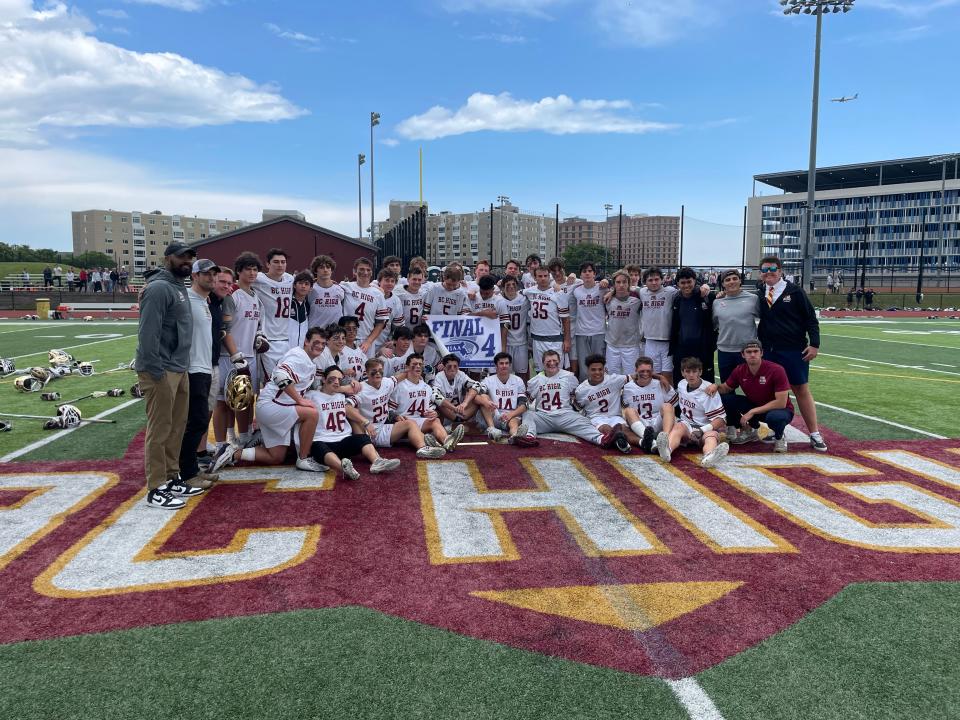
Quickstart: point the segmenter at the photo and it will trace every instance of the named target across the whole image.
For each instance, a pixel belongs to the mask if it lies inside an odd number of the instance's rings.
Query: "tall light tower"
[[[848,13],[853,7],[855,0],[779,0],[785,15],[811,14],[817,16],[813,87],[810,149],[808,173],[808,187],[804,229],[801,244],[803,263],[802,276],[808,287],[813,278],[813,257],[815,250],[813,239],[813,223],[815,204],[816,162],[819,92],[820,57],[823,14],[832,13]]]
[[[948,163],[953,162],[955,166],[955,177],[956,175],[956,164],[960,158],[960,153],[954,153],[932,157],[929,161],[931,165],[942,164],[942,171],[941,190],[939,208],[939,228],[938,257],[937,261],[938,269],[938,275],[942,275],[945,269],[948,254],[945,236],[944,223],[946,170]]]
[[[607,246],[608,239],[607,235],[609,226],[609,213],[614,208],[612,204],[607,203],[602,207],[604,207],[606,216],[605,219],[604,231],[603,246],[605,250],[609,249]]]
[[[361,173],[361,167],[365,162],[365,155],[359,152],[358,157],[358,231],[358,239],[362,241],[363,236],[362,221],[362,196]]]
[[[370,177],[371,191],[370,195],[371,209],[370,241],[372,245],[375,244],[375,225],[374,202],[374,131],[374,127],[380,124],[380,114],[376,112],[370,112]]]
[[[500,205],[499,232],[501,255],[501,263],[505,269],[506,262],[503,239],[503,209],[504,205],[510,202],[509,196],[499,195],[497,199]]]

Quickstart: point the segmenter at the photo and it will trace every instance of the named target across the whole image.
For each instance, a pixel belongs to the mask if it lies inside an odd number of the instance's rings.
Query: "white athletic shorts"
[[[372,437],[373,443],[376,447],[391,447],[391,436],[394,425],[391,423],[383,423],[375,425],[376,432],[373,438]]]
[[[543,363],[542,359],[543,353],[549,350],[553,350],[560,354],[561,362],[561,366],[563,365],[565,354],[563,351],[563,341],[551,341],[531,340],[534,359],[534,369],[537,373],[543,370]]]
[[[429,421],[425,418],[416,416],[404,416],[408,419],[412,421],[416,424],[418,428],[422,429],[424,423]]]
[[[513,373],[527,373],[529,369],[529,348],[525,345],[508,345],[506,351],[512,356]]]
[[[673,372],[673,360],[669,350],[669,342],[660,340],[646,339],[645,346],[646,355],[653,360],[655,373]],[[632,367],[629,372],[634,372]]]
[[[654,432],[658,433],[663,430],[663,419],[662,414],[659,413],[648,419],[641,418],[640,421],[644,426],[648,426],[652,428]]]
[[[635,372],[635,363],[640,354],[640,349],[637,347],[615,347],[607,344],[606,351],[606,371],[608,374],[631,375]]]
[[[620,416],[591,416],[589,419],[593,426],[598,429],[602,426],[606,425],[612,428],[618,425],[626,426],[627,424],[624,418]]]
[[[294,405],[281,404],[273,400],[262,398],[256,403],[256,415],[258,427],[261,431],[265,448],[281,446],[288,446],[290,441],[290,431],[298,421],[298,416]]]

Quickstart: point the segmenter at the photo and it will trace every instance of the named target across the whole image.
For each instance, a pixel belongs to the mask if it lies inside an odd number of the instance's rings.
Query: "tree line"
[[[13,245],[0,242],[0,262],[43,262],[52,264],[67,265],[77,268],[114,267],[116,263],[114,258],[107,254],[96,252],[89,252],[78,255],[72,253],[53,250],[32,248],[26,245]]]

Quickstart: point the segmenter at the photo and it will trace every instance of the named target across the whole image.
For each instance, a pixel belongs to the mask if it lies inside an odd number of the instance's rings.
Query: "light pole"
[[[358,227],[359,231],[358,235],[358,239],[362,241],[363,236],[362,221],[362,196],[361,173],[361,167],[365,162],[365,155],[359,152],[358,157]]]
[[[370,240],[372,245],[376,244],[374,234],[375,234],[374,193],[374,134],[373,130],[380,122],[380,114],[376,112],[370,112],[370,173],[371,195],[371,211]]]
[[[809,285],[813,280],[813,256],[815,249],[813,242],[813,223],[815,204],[816,163],[819,93],[820,53],[822,29],[822,16],[826,13],[848,13],[852,8],[856,0],[779,0],[785,15],[814,14],[817,20],[815,50],[809,163],[808,172],[808,187],[804,230],[801,245],[803,264],[802,277]]]
[[[614,208],[612,204],[607,203],[602,207],[604,207],[606,216],[605,219],[604,231],[603,246],[608,251],[608,240],[609,218],[609,213]]]
[[[937,258],[938,272],[938,287],[946,264],[946,247],[944,225],[945,193],[946,167],[948,162],[952,162],[956,163],[960,157],[960,153],[933,156],[929,161],[931,165],[942,164],[941,193],[939,207],[939,237]]]
[[[509,196],[499,195],[497,199],[500,205],[499,210],[500,210],[499,217],[499,235],[501,254],[501,263],[505,269],[506,262],[504,250],[503,233],[503,208],[505,204],[510,202]]]

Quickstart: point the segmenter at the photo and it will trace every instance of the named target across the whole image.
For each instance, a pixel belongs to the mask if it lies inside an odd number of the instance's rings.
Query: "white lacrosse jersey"
[[[523,294],[519,294],[512,300],[501,295],[498,299],[498,308],[500,324],[508,328],[507,339],[507,345],[527,345],[527,332],[529,305],[527,298]]]
[[[536,281],[533,275],[529,272],[524,272],[520,279],[520,283],[523,289],[534,288],[536,287]]]
[[[436,368],[440,361],[441,357],[436,347],[432,344],[428,343],[423,350],[424,362],[424,370],[423,377],[426,382],[430,382],[436,373]],[[405,362],[407,357],[415,352],[412,344],[407,352],[400,356],[392,359],[395,361],[394,367],[396,368],[394,374],[401,372],[405,369]]]
[[[336,442],[344,439],[352,434],[352,429],[346,414],[347,400],[346,396],[340,393],[328,394],[314,390],[306,393],[305,398],[309,400],[317,407],[319,418],[313,440],[323,442]]]
[[[434,408],[432,396],[432,390],[428,384],[422,380],[416,384],[408,379],[398,383],[390,403],[390,408],[395,410],[398,414],[409,417],[423,417]]]
[[[707,424],[712,420],[719,417],[723,417],[725,413],[719,393],[709,396],[704,389],[710,384],[702,380],[700,386],[694,390],[689,390],[687,382],[684,378],[678,384],[677,391],[679,397],[681,420],[688,425],[695,427]]]
[[[505,411],[510,411],[517,408],[521,398],[526,398],[526,390],[523,382],[516,374],[511,374],[503,384],[496,374],[485,377],[481,384],[487,391],[488,395],[498,410]]]
[[[388,325],[390,320],[390,311],[385,302],[383,294],[378,288],[371,287],[361,288],[356,282],[344,281],[340,283],[344,291],[343,316],[356,316],[359,323],[357,341],[361,343],[372,333],[375,323],[379,321]],[[384,332],[389,332],[385,328]]]
[[[239,287],[231,294],[235,307],[230,333],[236,345],[238,352],[242,352],[246,358],[253,358],[255,354],[253,347],[254,340],[259,326],[262,312],[261,300],[255,294],[251,294]]]
[[[472,312],[477,312],[485,310],[494,310],[499,316],[499,309],[498,302],[499,296],[495,293],[492,294],[489,299],[483,299],[479,291],[478,291],[474,300],[470,304],[470,308]]]
[[[462,402],[467,392],[467,386],[471,381],[468,375],[463,370],[458,370],[452,381],[448,379],[445,373],[441,370],[435,375],[430,384],[441,391],[446,399],[456,405]]]
[[[628,375],[606,374],[598,385],[591,385],[589,380],[584,381],[576,388],[575,395],[577,403],[589,417],[600,416],[621,416],[621,396],[624,386],[629,380]]]
[[[546,337],[556,337],[563,335],[562,320],[569,317],[568,295],[561,291],[556,291],[551,288],[542,291],[536,288],[524,289],[523,293],[529,301],[529,328],[531,335]]]
[[[606,345],[618,348],[627,348],[638,347],[640,342],[640,328],[642,304],[641,299],[629,294],[626,298],[621,300],[614,296],[606,306],[607,320]]]
[[[315,282],[308,295],[309,307],[309,327],[325,327],[333,323],[337,323],[343,314],[344,289],[336,282],[325,288]]]
[[[571,316],[575,318],[573,334],[583,336],[602,335],[605,331],[606,314],[604,304],[602,300],[603,296],[600,286],[596,284],[591,288],[586,288],[582,283],[575,286],[570,293],[569,301]]]
[[[421,319],[424,314],[423,307],[427,292],[425,288],[421,287],[418,293],[411,292],[406,286],[400,287],[399,285],[394,292],[401,302],[404,324],[411,329],[421,323]]]
[[[436,283],[427,293],[424,303],[424,314],[453,315],[468,314],[470,310],[470,302],[466,291],[463,287],[458,287],[451,291],[447,290],[442,283]]]
[[[672,323],[672,300],[679,290],[673,286],[664,286],[657,294],[652,293],[645,287],[640,287],[639,292],[643,305],[641,321],[641,327],[644,338],[661,341],[669,341]]]
[[[293,275],[285,272],[280,280],[273,280],[261,271],[258,275],[252,286],[262,304],[262,316],[261,321],[262,331],[269,341],[287,343],[289,330],[289,320],[291,299],[293,295]]]
[[[374,387],[369,381],[362,383],[360,392],[348,398],[348,402],[358,409],[364,418],[377,424],[386,423],[389,410],[389,404],[397,385],[397,381],[393,378],[384,376],[378,388]]]
[[[330,348],[326,348],[315,360],[317,369],[321,372],[332,365],[336,365],[345,375],[357,380],[365,379],[365,365],[367,358],[363,352],[356,348],[345,346],[335,358]]]
[[[579,382],[577,376],[566,370],[560,370],[550,378],[543,373],[536,375],[528,381],[527,390],[530,401],[537,412],[548,413],[566,411],[573,411],[572,400]]]
[[[302,347],[289,349],[281,358],[276,368],[286,371],[298,391],[303,394],[312,387],[317,374],[317,366]],[[279,399],[282,404],[294,404],[284,391],[279,389],[271,378],[260,391],[260,398]],[[287,402],[283,402],[285,397]]]
[[[633,379],[624,385],[622,393],[622,406],[636,409],[641,419],[647,421],[658,417],[661,413],[661,409],[664,404],[674,404],[677,399],[677,392],[672,388],[666,391],[657,380],[653,379],[645,386],[638,385]]]

